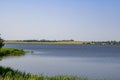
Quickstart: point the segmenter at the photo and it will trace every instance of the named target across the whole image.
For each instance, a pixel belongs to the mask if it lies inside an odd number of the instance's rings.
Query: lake
[[[60,75],[70,75],[83,77],[87,77],[91,79],[103,79],[120,80],[120,46],[109,46],[91,45],[66,45],[60,44],[62,45],[52,44],[7,44],[3,47],[6,47],[22,49],[29,51],[33,51],[33,53],[27,53],[26,55],[17,57],[8,57],[0,61],[0,66],[10,67],[14,69],[18,69],[20,71],[26,72],[34,74],[41,74],[49,76]]]

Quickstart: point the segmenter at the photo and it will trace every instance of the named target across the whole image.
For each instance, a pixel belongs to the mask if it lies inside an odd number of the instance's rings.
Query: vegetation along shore
[[[0,52],[0,56],[2,57],[3,56],[18,56],[26,54],[25,53],[25,51],[19,49],[9,48],[2,48]]]
[[[85,45],[120,45],[120,41],[81,41],[67,40],[46,40],[42,39],[44,40],[6,40],[5,43],[8,44],[72,44]]]
[[[48,77],[49,76],[37,75],[32,75],[28,73],[24,73],[17,70],[12,70],[14,69],[8,68],[0,67],[0,80],[89,80],[86,78],[80,78],[72,76],[50,76]]]

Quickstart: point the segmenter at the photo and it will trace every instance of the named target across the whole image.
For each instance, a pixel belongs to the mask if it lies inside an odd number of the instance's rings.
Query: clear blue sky
[[[108,40],[120,40],[120,0],[0,0],[0,33],[4,39],[10,40],[14,40],[33,39],[47,39],[54,40],[71,39],[85,41],[91,41],[97,40],[95,41]]]

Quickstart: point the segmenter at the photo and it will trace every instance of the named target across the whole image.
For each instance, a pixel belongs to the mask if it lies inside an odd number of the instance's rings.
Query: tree
[[[4,41],[0,36],[0,51],[1,49],[4,45]],[[0,33],[0,35],[1,35],[1,34]]]

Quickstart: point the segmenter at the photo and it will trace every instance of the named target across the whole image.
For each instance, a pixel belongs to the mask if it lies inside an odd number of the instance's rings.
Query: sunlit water
[[[104,46],[86,45],[47,45],[29,44],[6,44],[5,47],[11,47],[16,48],[33,51],[35,53],[28,53],[24,56],[16,57],[10,57],[3,59],[0,61],[0,65],[7,67],[10,67],[14,69],[18,69],[19,71],[28,72],[34,74],[41,74],[50,76],[59,75],[73,75],[82,77],[95,78],[100,78],[104,79],[105,78],[115,80],[120,80],[120,46]]]

